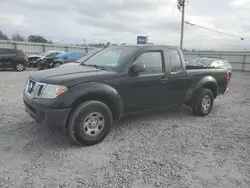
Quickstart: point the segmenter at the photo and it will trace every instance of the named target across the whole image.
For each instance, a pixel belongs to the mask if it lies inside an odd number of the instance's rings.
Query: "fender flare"
[[[185,100],[188,103],[192,102],[193,99],[198,90],[202,89],[200,88],[205,88],[210,89],[213,93],[215,99],[218,95],[219,89],[218,84],[215,78],[211,76],[205,76],[197,82],[195,86],[191,86],[191,87],[187,89],[186,93]]]
[[[121,97],[115,88],[105,83],[97,82],[88,82],[90,83],[85,83],[77,85],[71,88],[70,89],[71,92],[75,99],[71,106],[72,108],[73,109],[81,103],[86,101],[89,100],[98,100],[105,103],[111,110],[112,113],[115,121],[116,120],[118,119],[122,116],[123,112],[123,102]]]

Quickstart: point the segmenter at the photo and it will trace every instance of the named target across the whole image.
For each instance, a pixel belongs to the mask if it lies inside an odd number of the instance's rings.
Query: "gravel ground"
[[[218,187],[224,187],[228,188],[235,187],[250,187],[250,73],[234,73],[230,87],[230,92],[216,100],[212,113],[206,117],[194,117],[189,108],[183,106],[176,108],[128,117],[115,124],[106,139],[100,144],[89,147],[83,147],[73,146],[67,141],[65,136],[42,125],[37,124],[25,113],[22,98],[22,91],[30,70],[21,73],[13,72],[0,72],[0,83],[1,87],[0,96],[0,187],[46,187],[50,188],[57,187],[96,187],[104,188],[119,187],[123,188],[130,187],[140,188],[159,187],[181,188]]]

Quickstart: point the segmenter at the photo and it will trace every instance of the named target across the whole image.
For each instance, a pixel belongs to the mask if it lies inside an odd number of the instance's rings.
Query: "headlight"
[[[42,98],[48,98],[50,99],[58,97],[60,95],[68,90],[68,88],[66,86],[62,85],[55,85],[47,84],[44,89],[43,88],[39,96],[37,97]]]

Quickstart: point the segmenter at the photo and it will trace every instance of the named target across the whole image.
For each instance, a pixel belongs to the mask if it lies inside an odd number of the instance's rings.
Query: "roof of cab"
[[[119,47],[124,47],[122,46],[127,47],[141,47],[139,48],[148,47],[162,47],[167,48],[165,47],[170,48],[175,48],[179,49],[179,47],[166,45],[161,45],[147,44],[137,44],[135,45],[119,45]]]

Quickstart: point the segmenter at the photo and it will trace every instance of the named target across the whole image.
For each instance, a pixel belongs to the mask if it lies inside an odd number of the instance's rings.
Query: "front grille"
[[[45,87],[46,84],[40,83],[35,81],[31,79],[30,78],[27,82],[26,89],[26,91],[30,96],[35,97],[40,96],[42,92]]]
[[[32,80],[29,80],[27,88],[28,93],[32,93],[33,90],[35,86],[36,82]]]

